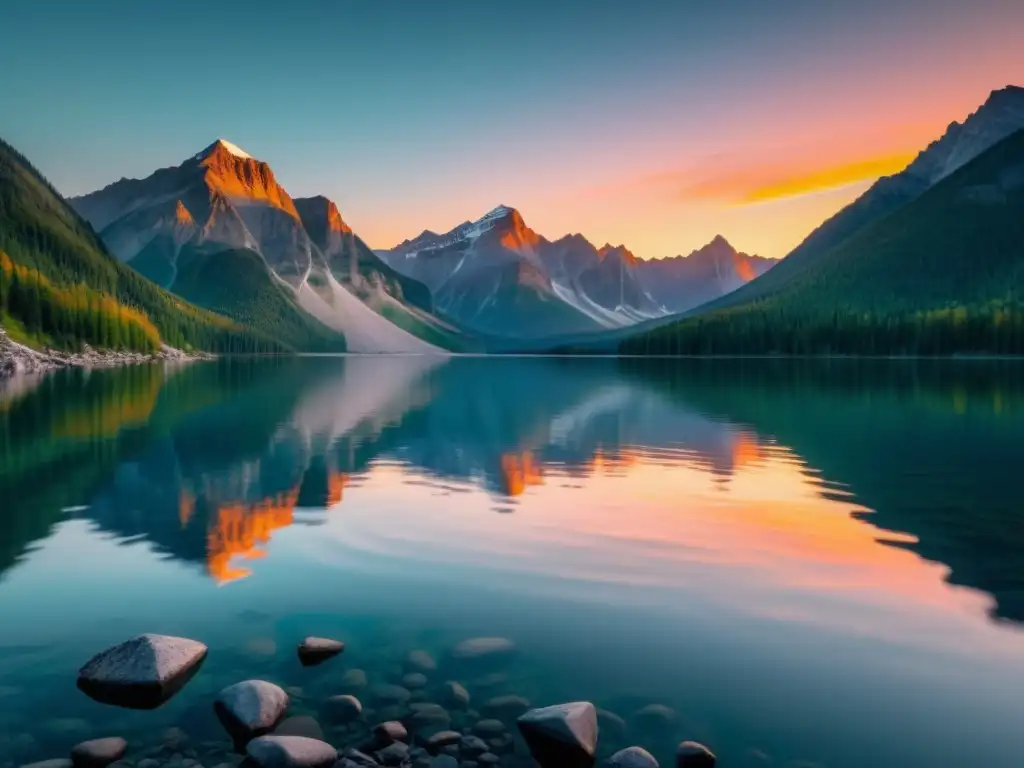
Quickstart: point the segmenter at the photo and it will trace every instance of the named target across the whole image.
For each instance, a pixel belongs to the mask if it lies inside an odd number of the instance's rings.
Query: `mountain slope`
[[[919,197],[826,252],[767,297],[700,315],[625,342],[620,349],[629,353],[889,353],[1024,352],[1024,133],[1021,129],[938,182]]]
[[[99,347],[130,348],[150,351],[165,343],[178,348],[220,351],[279,351],[283,347],[275,341],[252,333],[228,319],[199,309],[174,297],[114,259],[93,231],[26,159],[0,140],[0,263],[0,311],[5,326],[33,341],[74,349],[84,343]]]
[[[706,245],[686,255],[640,262],[637,272],[641,285],[658,303],[672,313],[681,313],[732,292],[771,269],[777,261],[739,252],[720,234]]]
[[[1024,127],[1024,87],[1009,86],[991,93],[985,103],[962,123],[953,122],[943,136],[928,147],[902,172],[879,180],[855,201],[823,223],[771,271],[719,300],[711,302],[701,311],[732,306],[771,295],[823,255],[863,228],[881,219],[900,208],[1007,136]]]

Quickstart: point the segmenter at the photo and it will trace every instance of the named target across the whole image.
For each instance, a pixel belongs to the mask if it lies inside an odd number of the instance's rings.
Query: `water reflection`
[[[887,558],[876,542],[912,550],[947,567],[949,580],[993,595],[995,616],[1024,620],[1024,574],[1016,561],[1024,543],[1018,463],[1024,444],[1024,407],[1018,367],[980,364],[696,362],[661,365],[599,361],[354,358],[218,363],[167,369],[155,366],[89,373],[71,372],[10,388],[3,394],[0,493],[19,500],[1,522],[0,565],[5,571],[71,510],[124,541],[146,540],[162,555],[198,564],[219,584],[244,578],[276,532],[289,526],[318,524],[370,475],[396,471],[392,480],[449,496],[483,488],[497,511],[517,511],[533,492],[559,508],[558,529],[542,531],[548,545],[566,546],[618,520],[617,543],[646,539],[689,551],[725,554],[736,564],[748,538],[777,562],[789,547],[831,566],[845,580],[844,566]],[[566,518],[576,489],[590,487],[579,520]],[[607,484],[608,520],[592,486]],[[622,487],[600,478],[632,476]],[[750,527],[748,533],[721,530],[726,525]]]

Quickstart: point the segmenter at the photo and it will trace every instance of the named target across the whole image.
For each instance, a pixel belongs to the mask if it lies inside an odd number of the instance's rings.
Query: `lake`
[[[464,682],[481,717],[495,696],[518,694],[536,706],[584,699],[603,709],[600,755],[638,743],[668,766],[680,739],[705,742],[725,767],[1018,766],[1024,763],[1024,365],[1008,362],[538,359],[534,358],[325,357],[226,361],[60,374],[6,383],[0,405],[0,766],[60,757],[82,739],[121,734],[131,742],[130,763],[146,758],[181,766],[232,763],[225,734],[211,714],[211,700],[225,685],[256,676],[288,687],[294,713],[317,716],[328,740],[340,745],[361,736],[322,717],[324,699],[349,689],[361,698],[369,719],[403,714],[379,696],[382,683],[402,684],[413,700],[434,701],[444,680]],[[159,710],[140,712],[97,704],[76,689],[76,669],[101,649],[145,631],[196,638],[211,648],[199,675]],[[346,642],[345,654],[318,667],[300,667],[295,646],[307,634]],[[459,658],[452,649],[475,636],[507,638],[515,652],[476,659]],[[408,653],[425,650],[440,668],[409,679]],[[476,716],[457,711],[452,722],[468,729]]]

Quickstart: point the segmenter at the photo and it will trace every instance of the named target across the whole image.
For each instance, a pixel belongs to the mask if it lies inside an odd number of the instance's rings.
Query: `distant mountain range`
[[[481,332],[503,337],[542,338],[564,333],[583,333],[620,328],[688,309],[733,289],[768,269],[775,262],[738,253],[721,237],[687,257],[647,261],[637,259],[624,245],[596,247],[581,234],[571,234],[551,242],[530,228],[516,209],[502,204],[474,221],[468,221],[441,235],[428,230],[392,249],[376,252],[394,269],[425,284],[433,295],[437,309],[461,324]]]
[[[943,137],[925,149],[905,171],[882,180],[820,227],[775,268],[731,293],[694,310],[693,318],[661,326],[625,342],[621,348],[630,353],[836,353],[935,354],[962,352],[1024,353],[1024,88],[1010,87],[993,93],[983,106],[962,124],[953,123]]]

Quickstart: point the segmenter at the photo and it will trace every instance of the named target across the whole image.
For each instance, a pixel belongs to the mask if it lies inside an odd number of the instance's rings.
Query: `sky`
[[[823,220],[861,193],[876,177],[899,170],[954,120],[962,120],[999,87],[1024,83],[1024,3],[1019,0],[772,0],[523,0],[516,2],[381,0],[177,0],[168,4],[151,0],[12,0],[0,6],[0,136],[20,150],[67,196],[83,194],[125,177],[143,177],[160,167],[177,165],[221,136],[266,162],[293,198],[322,194],[336,201],[349,224],[373,247],[389,247],[427,228],[441,232],[502,204],[518,207],[529,226],[551,239],[579,231],[597,244],[623,244],[644,259],[687,253],[721,233],[742,251],[781,258]]]

